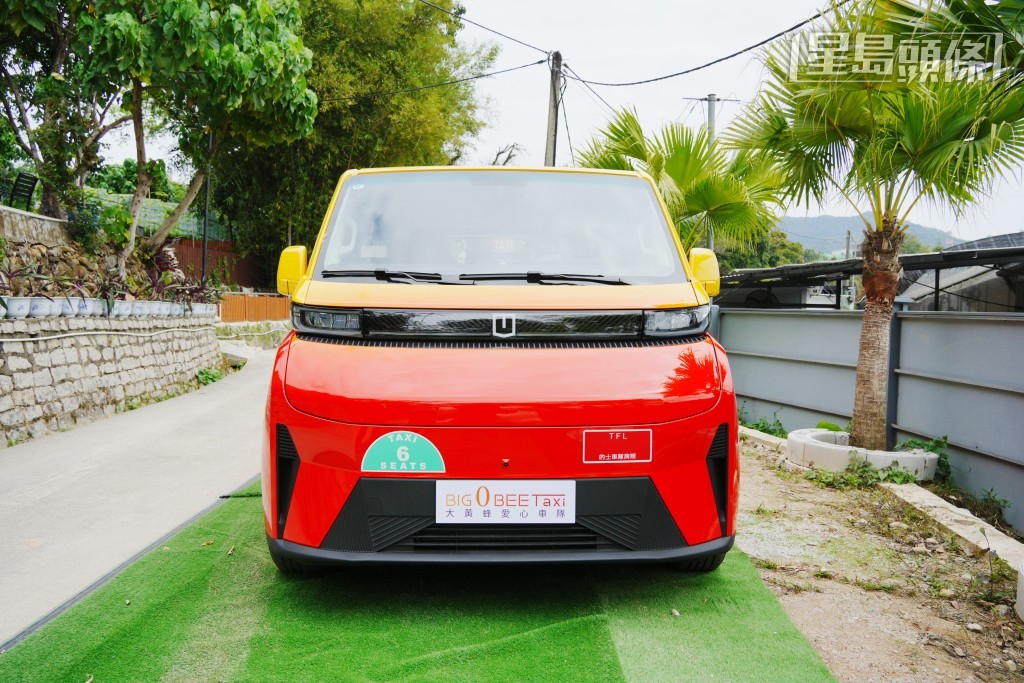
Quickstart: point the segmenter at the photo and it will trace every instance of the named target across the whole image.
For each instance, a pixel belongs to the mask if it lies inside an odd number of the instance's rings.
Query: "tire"
[[[695,559],[678,562],[675,566],[677,570],[684,572],[699,573],[707,573],[715,570],[723,563],[726,553],[708,556]]]
[[[294,576],[314,576],[324,573],[324,568],[318,565],[311,565],[296,561],[290,558],[280,556],[275,553],[271,546],[269,552],[271,558],[278,569],[282,574]],[[268,547],[270,546],[268,541]]]

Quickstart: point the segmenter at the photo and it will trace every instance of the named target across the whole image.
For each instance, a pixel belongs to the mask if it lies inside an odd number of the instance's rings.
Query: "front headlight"
[[[702,305],[694,307],[675,309],[645,311],[644,318],[644,336],[661,337],[684,336],[700,334],[707,330],[710,320],[711,305]]]
[[[292,304],[292,323],[296,331],[317,334],[344,336],[362,336],[362,311],[348,309],[313,308]]]

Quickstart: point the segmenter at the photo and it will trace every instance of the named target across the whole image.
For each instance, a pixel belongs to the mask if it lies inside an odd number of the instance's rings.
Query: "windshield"
[[[469,280],[479,284],[553,284],[600,285],[605,279],[615,284],[676,283],[686,279],[667,223],[649,182],[637,177],[583,173],[493,170],[489,171],[428,171],[360,174],[346,181],[331,220],[314,277],[416,282]]]

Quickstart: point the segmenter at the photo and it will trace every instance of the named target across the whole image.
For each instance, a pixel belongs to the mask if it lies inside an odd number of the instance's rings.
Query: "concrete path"
[[[275,352],[261,350],[238,372],[216,383],[189,394],[81,426],[0,451],[0,643],[4,643],[162,537],[259,473],[263,409]]]

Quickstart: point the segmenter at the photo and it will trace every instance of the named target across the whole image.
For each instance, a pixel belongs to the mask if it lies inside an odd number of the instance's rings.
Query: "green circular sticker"
[[[409,431],[394,431],[380,436],[367,449],[362,460],[361,471],[368,472],[445,472],[445,464],[439,451],[426,437]]]

